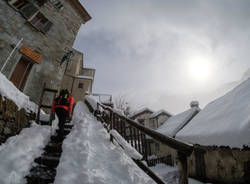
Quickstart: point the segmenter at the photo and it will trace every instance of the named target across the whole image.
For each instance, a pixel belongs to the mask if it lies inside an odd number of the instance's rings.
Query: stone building
[[[72,46],[74,42],[81,25],[84,24],[91,19],[91,17],[78,0],[30,0],[0,0],[0,64],[1,72],[10,80],[33,101],[37,103],[41,92],[41,87],[46,82],[50,87],[58,89],[61,83],[64,70],[66,65],[64,64],[60,66],[61,60],[65,54],[72,50]]]
[[[129,116],[129,118],[139,122],[140,124],[145,125],[146,118],[147,120],[150,116],[150,115],[154,113],[154,111],[150,109],[145,107],[146,108],[143,108],[135,112]]]
[[[67,68],[63,77],[61,88],[65,88],[72,92],[76,102],[84,99],[85,94],[91,94],[92,92],[92,88],[94,80],[95,73],[95,69],[85,68],[84,67],[83,53],[80,52],[74,49],[73,51],[74,55],[71,62],[68,64]]]
[[[158,111],[157,111],[150,115],[148,119],[145,120],[145,126],[155,130],[156,129],[164,123],[168,118],[172,116],[170,113],[164,110],[160,110]]]

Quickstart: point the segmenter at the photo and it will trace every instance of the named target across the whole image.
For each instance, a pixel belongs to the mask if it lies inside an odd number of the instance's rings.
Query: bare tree
[[[124,115],[127,116],[131,113],[130,110],[131,112],[131,108],[128,102],[127,101],[126,95],[124,94],[119,94],[119,95],[115,97],[114,104],[115,102],[115,108],[120,110],[123,111]]]

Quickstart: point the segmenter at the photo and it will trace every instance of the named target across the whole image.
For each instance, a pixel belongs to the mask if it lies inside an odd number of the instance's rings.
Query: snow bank
[[[132,158],[138,160],[140,160],[144,157],[134,149],[130,144],[126,142],[122,136],[115,130],[111,130],[110,133],[111,134],[115,137],[115,139],[118,143],[118,144],[122,146],[126,154]]]
[[[78,102],[75,108],[72,120],[74,124],[74,126],[62,145],[63,150],[57,170],[57,173],[54,184],[80,184],[84,183],[89,184],[145,184],[154,183],[142,170],[138,168],[136,164],[125,154],[121,147],[111,143],[109,135],[103,127],[101,123],[97,121],[82,102]]]
[[[176,137],[189,142],[198,144],[203,145],[207,145],[228,146],[242,149],[243,145],[250,147],[250,100],[250,79],[247,80],[225,95],[210,103],[186,126],[178,133]]]
[[[191,108],[181,113],[171,117],[166,121],[165,120],[164,124],[159,127],[156,131],[165,135],[172,136],[170,137],[175,137],[177,132],[181,130],[180,129],[186,125],[190,119],[195,113],[199,112],[199,109],[197,108]]]
[[[10,82],[0,71],[0,93],[2,97],[5,97],[13,101],[17,105],[19,109],[23,108],[27,110],[25,111],[31,111],[36,112],[37,106],[36,104],[30,101],[28,96],[27,96],[16,88],[12,82]]]
[[[31,127],[23,129],[19,135],[9,138],[5,143],[0,146],[0,184],[21,184],[26,183],[24,177],[28,174],[31,167],[34,159],[42,154],[43,150],[42,150],[48,142],[51,134],[55,132],[57,121],[53,121],[53,127],[47,126],[41,126],[33,123]]]
[[[156,166],[152,167],[150,167],[150,169],[163,179],[166,183],[171,184],[178,184],[178,168],[176,167],[172,167],[165,164],[157,164]],[[188,178],[188,183],[191,184],[206,184],[204,183],[200,182],[191,178]],[[208,182],[207,184],[209,184]]]
[[[97,103],[98,103],[94,96],[89,95],[87,96],[86,94],[85,99],[86,101],[87,99],[87,101],[91,106],[94,110],[97,110]]]

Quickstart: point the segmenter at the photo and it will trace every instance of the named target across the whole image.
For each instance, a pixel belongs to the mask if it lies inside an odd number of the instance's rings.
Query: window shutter
[[[23,16],[27,19],[31,18],[34,14],[38,12],[38,10],[33,4],[29,3],[24,6],[19,10]]]
[[[59,9],[59,10],[63,8],[63,4],[59,1],[58,0],[55,4],[54,2],[54,6],[58,9]]]
[[[50,29],[52,27],[53,23],[49,21],[47,21],[43,26],[40,31],[44,33],[47,33]]]

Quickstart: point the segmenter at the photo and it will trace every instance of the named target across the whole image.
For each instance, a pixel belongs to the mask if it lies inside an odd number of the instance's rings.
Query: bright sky
[[[191,100],[199,100],[202,107],[219,95],[223,94],[221,89],[230,82],[240,80],[245,71],[250,67],[249,57],[250,41],[250,21],[249,0],[225,0],[215,1],[193,0],[156,0],[125,0],[83,0],[83,4],[92,17],[90,21],[82,26],[75,43],[74,47],[84,53],[84,62],[87,67],[96,68],[96,74],[93,91],[100,93],[123,94],[134,107],[147,106],[156,110],[163,108],[173,113],[181,112],[188,108]]]

